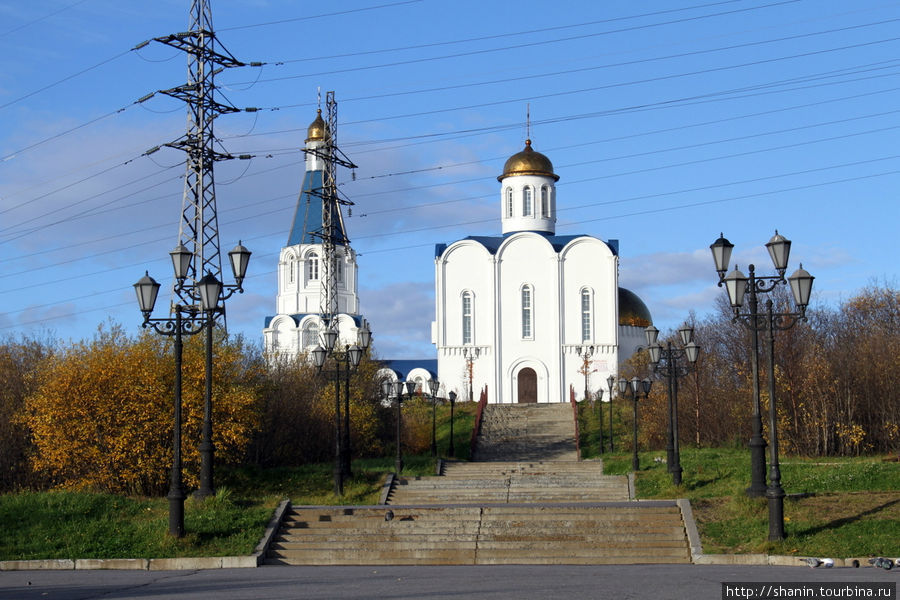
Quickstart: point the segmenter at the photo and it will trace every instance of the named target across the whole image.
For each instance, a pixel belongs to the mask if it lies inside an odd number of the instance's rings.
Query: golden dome
[[[553,166],[550,160],[544,155],[533,150],[531,146],[531,140],[527,139],[523,150],[515,154],[508,159],[504,165],[503,174],[497,178],[500,181],[507,177],[519,175],[536,175],[553,177],[556,182],[560,177],[553,172]]]
[[[644,303],[636,294],[625,288],[619,287],[618,290],[619,315],[619,325],[626,326],[640,327],[644,328],[652,324],[652,319],[650,311]]]
[[[308,129],[308,136],[305,142],[314,141],[320,141],[325,139],[326,125],[321,115],[321,109],[317,109],[317,117],[310,125]]]

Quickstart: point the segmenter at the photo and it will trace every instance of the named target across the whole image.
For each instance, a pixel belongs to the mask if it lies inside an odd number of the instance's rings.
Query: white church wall
[[[517,385],[513,384],[524,364],[513,370],[513,363],[528,355],[541,369],[534,369],[539,376],[541,371],[547,371],[547,386],[538,386],[538,402],[561,402],[562,386],[560,375],[562,370],[560,350],[562,340],[560,331],[559,262],[557,254],[544,236],[528,232],[510,235],[503,243],[497,253],[498,265],[499,314],[504,316],[499,325],[499,336],[502,341],[501,354],[497,357],[500,366],[499,371],[507,375],[500,381],[499,397],[502,402],[517,402]],[[526,292],[530,297],[530,331],[526,330],[523,314],[523,303]]]

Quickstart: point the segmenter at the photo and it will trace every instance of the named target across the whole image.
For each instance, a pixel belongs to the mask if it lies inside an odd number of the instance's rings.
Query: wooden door
[[[524,368],[518,372],[518,403],[537,403],[537,376],[535,371],[530,368]]]

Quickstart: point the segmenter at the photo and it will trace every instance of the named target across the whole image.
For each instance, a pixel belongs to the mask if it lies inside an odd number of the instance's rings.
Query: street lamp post
[[[630,382],[623,378],[618,381],[620,394],[625,397],[627,391],[631,391],[633,402],[633,447],[632,468],[635,472],[640,469],[638,451],[638,426],[637,428],[638,418],[637,403],[641,396],[642,391],[644,399],[648,397],[652,386],[652,381],[648,378],[641,380],[635,376]]]
[[[432,398],[432,429],[431,452],[432,457],[437,457],[436,432],[436,396],[439,390],[439,381],[434,378],[429,381],[429,387]]]
[[[352,456],[350,438],[350,383],[351,367],[357,368],[363,354],[368,350],[372,335],[367,322],[364,318],[357,334],[357,346],[360,352],[360,357],[354,362],[351,353],[353,346],[345,346],[343,354],[337,355],[338,359],[343,358],[345,366],[344,393],[344,401],[342,441],[342,462],[343,476],[345,480],[352,476],[351,460]]]
[[[356,344],[352,345],[346,345],[342,351],[338,349],[337,340],[339,335],[337,330],[328,326],[322,336],[323,345],[319,345],[311,351],[313,362],[320,373],[329,355],[334,358],[335,366],[332,373],[335,390],[335,454],[333,471],[334,491],[335,495],[342,495],[344,479],[350,475],[349,456],[349,420],[342,424],[341,413],[341,364],[345,364],[348,382],[346,386],[346,408],[345,413],[349,413],[349,379],[350,369],[358,366],[365,349]],[[358,333],[358,341],[367,345],[372,337],[365,323]],[[345,449],[348,455],[345,460]]]
[[[198,311],[196,307],[173,305],[174,318],[150,318],[161,286],[146,273],[134,286],[141,311],[145,317],[141,327],[151,326],[158,334],[174,337],[174,358],[175,366],[174,399],[173,461],[170,473],[170,486],[167,496],[169,503],[169,534],[180,539],[184,534],[184,503],[185,497],[183,485],[181,443],[182,417],[182,374],[183,336],[196,334],[208,325],[209,321],[198,317]],[[203,304],[202,309],[207,310],[208,306]],[[182,318],[186,314],[188,319]]]
[[[448,395],[450,403],[450,436],[448,452],[448,457],[455,458],[454,437],[454,408],[457,395],[454,391],[450,391]]]
[[[607,377],[607,382],[609,390],[609,448],[610,452],[614,452],[613,435],[613,403],[612,405],[614,389],[616,382],[615,376],[611,374]]]
[[[686,325],[679,329],[679,334],[683,347],[679,348],[673,347],[671,341],[667,341],[665,348],[658,344],[658,330],[650,324],[645,330],[650,358],[650,364],[654,371],[667,379],[667,391],[669,415],[667,450],[667,467],[672,476],[674,485],[680,485],[682,480],[682,468],[680,462],[679,437],[678,430],[678,406],[677,402],[678,378],[685,376],[692,371],[699,354],[699,347],[693,341],[693,328]],[[688,365],[679,365],[678,361],[687,357]]]
[[[747,495],[753,497],[762,497],[766,493],[765,472],[765,453],[766,443],[762,436],[762,423],[759,381],[759,346],[760,316],[758,310],[759,294],[771,292],[777,285],[785,283],[784,275],[787,265],[791,242],[777,233],[766,245],[778,275],[772,276],[756,276],[754,264],[749,265],[749,277],[743,280],[743,289],[749,292],[748,305],[749,311],[739,318],[736,312],[734,320],[738,320],[751,331],[751,373],[753,396],[751,423],[751,437],[749,443],[751,455],[751,484],[746,490]],[[736,286],[737,282],[726,283],[726,274],[734,246],[721,233],[719,238],[710,246],[719,278],[718,286]],[[729,288],[729,297],[734,292]]]
[[[814,278],[801,267],[785,280],[784,275],[786,271],[791,242],[777,233],[766,245],[778,275],[766,277],[755,277],[753,264],[749,266],[750,277],[745,276],[736,268],[725,276],[733,245],[721,236],[711,247],[720,281],[719,285],[725,285],[733,311],[733,320],[741,323],[752,331],[754,343],[758,344],[757,332],[766,331],[769,349],[768,381],[769,393],[770,464],[769,483],[765,490],[769,511],[769,541],[784,540],[783,500],[785,493],[780,483],[781,477],[778,456],[777,423],[774,364],[774,331],[791,329],[799,321],[805,321]],[[790,284],[791,291],[798,311],[774,313],[772,299],[767,299],[765,313],[758,312],[756,292],[767,292],[786,282]],[[754,364],[755,412],[759,412],[758,365]],[[749,292],[749,311],[741,314],[741,310],[746,292]],[[766,470],[762,456],[762,471]],[[756,363],[756,351],[754,347],[754,363]]]
[[[410,400],[415,391],[416,385],[414,381],[407,381],[404,387],[404,382],[398,381],[392,382],[386,381],[382,383],[383,390],[388,398],[391,393],[395,396],[397,409],[396,416],[396,441],[395,473],[398,477],[403,470],[404,464],[402,454],[401,434],[402,428],[402,414],[401,410],[402,404],[402,396],[405,387]]]
[[[242,283],[246,275],[251,253],[239,240],[239,244],[228,253],[233,275],[236,283],[232,285],[222,285],[210,272],[192,286],[184,285],[195,255],[180,242],[170,254],[176,279],[174,293],[180,297],[192,300],[195,304],[202,301],[202,296],[205,292],[210,299],[214,293],[215,301],[210,300],[208,308],[204,309],[207,323],[205,345],[205,385],[203,422],[201,428],[201,441],[199,448],[201,458],[200,487],[195,493],[196,497],[204,498],[215,494],[214,481],[214,456],[215,448],[212,440],[213,428],[212,402],[213,372],[213,329],[216,313],[224,312],[224,301],[229,298],[236,292],[243,293]],[[218,304],[221,299],[222,307]]]

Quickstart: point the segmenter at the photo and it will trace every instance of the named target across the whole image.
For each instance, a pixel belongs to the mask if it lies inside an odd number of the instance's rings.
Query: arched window
[[[513,192],[511,188],[506,188],[505,195],[505,212],[506,218],[511,218],[513,215]]]
[[[313,323],[306,326],[303,331],[302,344],[304,348],[314,347],[319,345],[319,333],[318,324]]]
[[[532,205],[533,207],[532,189],[530,186],[526,186],[523,191],[523,216],[532,216]]]
[[[307,256],[308,272],[308,279],[312,281],[313,280],[319,280],[319,262],[318,257],[316,253],[312,253]]]
[[[473,343],[473,317],[472,294],[468,291],[463,293],[462,298],[462,330],[463,344],[465,345]]]
[[[550,194],[549,187],[545,185],[541,189],[541,218],[549,218],[550,214]]]
[[[343,283],[344,279],[344,261],[342,255],[337,255],[335,260],[336,266],[336,278],[338,283]]]
[[[591,317],[592,313],[591,306],[591,291],[586,288],[581,291],[581,338],[584,342],[592,340],[592,321]]]
[[[522,338],[527,339],[533,339],[533,334],[532,322],[533,316],[533,292],[530,285],[524,285],[521,290],[521,314]]]
[[[294,267],[295,269],[294,260],[292,256],[288,256],[286,260],[286,268],[288,276],[288,283],[293,284],[295,280]]]

